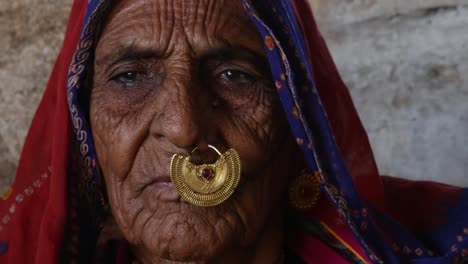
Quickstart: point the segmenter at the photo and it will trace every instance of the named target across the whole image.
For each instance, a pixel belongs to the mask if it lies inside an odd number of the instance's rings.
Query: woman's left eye
[[[255,78],[251,75],[245,72],[238,70],[229,69],[222,72],[221,75],[224,81],[230,82],[238,84],[245,84],[250,83],[255,81]]]

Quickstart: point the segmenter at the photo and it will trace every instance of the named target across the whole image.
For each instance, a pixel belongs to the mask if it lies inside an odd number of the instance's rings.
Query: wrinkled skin
[[[96,49],[90,107],[90,119],[99,162],[105,181],[112,214],[122,233],[132,246],[133,256],[143,263],[275,263],[283,252],[282,219],[288,180],[299,172],[301,159],[282,112],[269,71],[262,40],[249,20],[239,0],[173,0],[125,0],[116,4],[106,21]],[[221,205],[208,208],[198,207],[182,202],[169,177],[169,165],[173,153],[188,153],[195,147],[200,148],[193,158],[199,162],[211,162],[217,157],[208,149],[207,144],[214,145],[223,152],[232,147],[239,152],[242,164],[241,182],[233,196]]]

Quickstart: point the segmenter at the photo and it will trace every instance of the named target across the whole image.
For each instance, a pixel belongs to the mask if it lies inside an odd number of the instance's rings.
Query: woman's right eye
[[[126,87],[129,87],[134,85],[137,81],[139,73],[135,71],[127,71],[129,72],[120,73],[111,79]]]

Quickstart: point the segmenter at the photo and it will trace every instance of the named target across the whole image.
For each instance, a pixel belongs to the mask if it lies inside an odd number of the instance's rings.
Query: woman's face
[[[118,2],[108,17],[96,49],[90,109],[91,124],[100,166],[105,179],[108,197],[112,212],[121,230],[138,255],[149,260],[166,259],[183,260],[212,259],[234,247],[250,248],[270,223],[281,218],[282,203],[288,178],[296,172],[293,165],[299,157],[280,107],[263,48],[263,41],[245,13],[240,0],[190,0],[169,1],[159,0],[130,0]],[[198,207],[182,202],[170,180],[169,170],[172,154],[186,153],[198,146],[200,155],[194,158],[206,163],[214,161],[213,153],[208,149],[207,144],[215,145],[222,153],[232,147],[239,152],[242,164],[241,182],[232,197],[219,206],[207,208]]]

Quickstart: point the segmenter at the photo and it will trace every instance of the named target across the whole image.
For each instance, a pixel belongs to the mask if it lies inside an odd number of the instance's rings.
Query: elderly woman
[[[128,0],[116,1],[75,1],[63,48],[27,138],[14,185],[0,206],[0,263],[320,263],[461,263],[468,254],[468,192],[464,189],[431,183],[420,183],[385,177],[379,177],[366,136],[347,91],[338,74],[314,23],[311,11],[305,0],[208,0]]]

